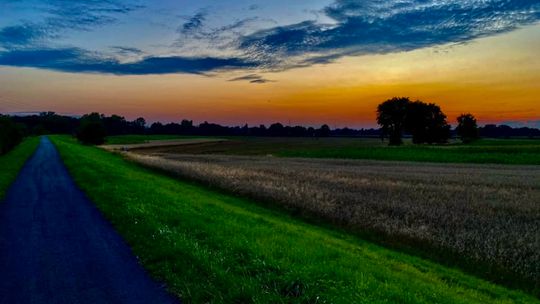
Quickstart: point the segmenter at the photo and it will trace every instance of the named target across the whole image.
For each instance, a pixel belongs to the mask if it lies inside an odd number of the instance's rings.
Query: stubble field
[[[136,162],[185,178],[194,179],[205,184],[286,208],[295,214],[325,221],[369,237],[382,243],[409,249],[422,255],[436,258],[450,264],[456,264],[490,279],[529,289],[538,289],[540,280],[540,169],[536,166],[475,165],[369,161],[365,160],[340,160],[221,155],[188,155],[165,153],[150,155],[129,153],[128,157]]]

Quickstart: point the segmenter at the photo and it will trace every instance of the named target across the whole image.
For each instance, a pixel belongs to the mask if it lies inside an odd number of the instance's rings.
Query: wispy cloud
[[[205,11],[202,11],[198,12],[189,18],[186,22],[184,22],[178,30],[178,32],[185,35],[188,34],[195,32],[201,29],[206,18],[207,12]]]
[[[377,54],[412,50],[441,44],[466,42],[477,38],[514,30],[519,27],[536,22],[540,19],[540,3],[536,0],[525,0],[517,1],[495,0],[488,1],[480,0],[462,1],[416,0],[370,1],[338,0],[323,10],[327,17],[331,18],[335,22],[324,24],[309,20],[300,23],[266,29],[241,38],[238,46],[252,56],[276,65],[283,64],[282,58],[287,58],[285,65],[290,64],[290,57],[302,57],[293,63],[326,63],[346,55]]]
[[[93,0],[88,0],[84,1],[80,0],[67,1],[63,0],[51,0],[46,2],[45,9],[46,17],[41,20],[24,21],[20,24],[5,27],[0,29],[0,46],[7,48],[12,48],[31,47],[37,43],[44,44],[47,39],[57,38],[66,31],[89,31],[101,26],[112,23],[117,21],[119,15],[124,15],[143,6],[116,0],[101,1]]]
[[[137,75],[158,74],[185,73],[202,74],[218,70],[233,69],[245,69],[255,66],[253,63],[236,58],[189,57],[174,56],[164,57],[154,57],[150,56],[134,62],[122,63],[116,59],[89,52],[85,50],[76,48],[65,48],[63,49],[46,49],[14,50],[0,53],[0,65],[20,67],[28,67],[48,69],[65,72],[80,73],[98,73],[122,75]]]
[[[233,82],[238,81],[247,81],[251,83],[258,84],[262,84],[270,82],[276,82],[273,80],[266,79],[260,75],[256,74],[249,74],[247,75],[238,77],[230,79],[229,81]]]
[[[156,54],[147,54],[138,49],[120,45],[99,53],[92,52],[76,47],[59,46],[53,42],[67,30],[90,31],[97,27],[116,22],[119,17],[140,8],[136,3],[119,0],[89,0],[83,1],[51,0],[46,2],[47,17],[39,21],[27,21],[0,29],[0,65],[21,66],[72,72],[108,73],[122,75],[132,74],[201,73],[226,69],[241,69],[276,70],[330,63],[344,56],[349,56],[407,51],[452,43],[465,43],[478,38],[506,32],[537,22],[540,18],[540,2],[536,0],[478,0],[460,1],[438,0],[336,0],[329,6],[319,9],[322,18],[280,26],[270,19],[259,16],[243,16],[228,24],[218,25],[210,19],[227,12],[202,10],[186,18],[182,24],[176,26],[179,37],[170,43],[170,50],[161,53],[176,54],[164,57]],[[258,83],[270,82],[262,77],[250,79],[236,79]],[[119,62],[118,56],[129,57],[130,62]],[[251,73],[250,77],[259,76]]]
[[[38,41],[43,39],[47,35],[47,31],[44,30],[31,24],[22,24],[20,25],[10,26],[0,29],[0,46],[11,48],[12,47],[18,47],[25,46],[29,44],[33,44]]]
[[[145,53],[141,50],[137,48],[131,47],[116,46],[112,46],[111,49],[116,53],[120,55],[141,55]]]

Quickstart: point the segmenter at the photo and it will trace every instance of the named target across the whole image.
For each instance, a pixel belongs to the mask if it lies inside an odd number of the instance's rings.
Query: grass
[[[318,218],[363,235],[370,234],[372,239],[398,248],[409,247],[422,251],[425,255],[452,265],[459,265],[472,272],[509,285],[531,290],[540,289],[540,245],[537,241],[540,231],[540,167],[532,166],[471,165],[341,160],[232,156],[166,154],[159,157],[129,153],[129,158],[148,166],[185,178],[193,179],[212,186],[274,205],[285,207],[300,216]]]
[[[355,138],[283,138],[261,137],[230,137],[228,142],[207,143],[178,148],[170,147],[156,148],[147,152],[175,153],[179,151],[183,153],[202,154],[253,155],[271,155],[281,157],[327,158],[411,161],[422,162],[467,163],[525,164],[540,165],[540,140],[492,139],[483,139],[468,145],[457,143],[442,145],[413,145],[408,142],[403,146],[391,148],[377,139]]]
[[[136,144],[145,143],[150,141],[163,140],[172,140],[186,138],[185,136],[173,135],[120,135],[116,136],[110,136],[106,137],[106,144],[113,145],[117,145]]]
[[[23,140],[23,142],[21,143],[8,153],[4,155],[0,155],[0,201],[4,198],[8,189],[11,184],[15,179],[26,161],[33,153],[38,145],[39,139],[38,137],[31,137]]]
[[[68,137],[52,137],[74,179],[116,228],[152,275],[166,283],[170,291],[183,298],[185,303],[467,303],[538,303],[537,299],[519,291],[511,290],[413,256],[388,250],[339,231],[307,224],[278,210],[267,209],[249,200],[213,191],[201,186],[176,180],[124,160],[121,156],[108,153],[97,148],[81,146]]]

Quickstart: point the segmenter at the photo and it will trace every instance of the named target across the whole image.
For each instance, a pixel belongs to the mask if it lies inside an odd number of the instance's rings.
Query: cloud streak
[[[119,17],[142,7],[118,0],[100,1],[96,0],[78,1],[52,0],[47,2],[47,17],[39,22],[25,22],[0,29],[0,65],[38,68],[77,73],[101,73],[123,75],[135,75],[177,73],[206,73],[214,71],[236,69],[281,70],[317,64],[328,64],[342,57],[407,51],[451,43],[465,43],[478,38],[511,31],[540,21],[540,2],[536,0],[472,0],[466,1],[432,0],[336,0],[330,5],[319,10],[326,21],[309,20],[282,26],[274,26],[270,20],[256,16],[246,16],[224,25],[216,25],[209,20],[215,15],[202,10],[189,17],[177,29],[180,37],[171,42],[169,53],[178,55],[165,57],[146,53],[136,48],[119,45],[111,48],[113,54],[105,55],[105,50],[99,53],[75,47],[54,46],[50,42],[68,30],[89,31],[99,26],[116,22]],[[264,83],[269,81],[254,73],[230,81],[248,81],[254,83]],[[135,62],[121,62],[115,56],[137,57]]]
[[[202,28],[207,15],[207,13],[203,11],[197,13],[191,17],[184,23],[182,25],[177,31],[184,35],[189,34],[195,32],[201,29]]]
[[[281,58],[302,57],[296,63],[326,63],[346,55],[379,54],[411,50],[450,43],[460,43],[487,36],[510,31],[522,26],[534,23],[540,19],[540,3],[535,0],[521,0],[515,1],[497,0],[485,1],[481,0],[461,1],[417,0],[381,1],[377,0],[368,1],[338,0],[323,10],[327,17],[333,19],[335,23],[322,24],[315,21],[306,21],[286,26],[281,26],[260,31],[244,37],[239,41],[239,48],[256,58],[262,58],[270,64],[282,64]]]
[[[184,73],[203,74],[214,71],[230,69],[244,69],[254,67],[256,64],[236,58],[189,57],[174,56],[164,57],[154,57],[150,56],[134,62],[122,63],[113,58],[106,57],[96,53],[92,53],[78,48],[65,48],[63,49],[50,49],[16,50],[0,53],[0,65],[19,67],[26,67],[47,69],[64,72],[79,73],[96,73],[122,75],[138,75]]]
[[[88,0],[84,1],[80,0],[67,1],[61,0],[51,0],[47,2],[45,11],[47,16],[39,21],[25,21],[20,24],[5,27],[0,29],[0,46],[8,49],[26,47],[32,46],[38,43],[43,44],[47,39],[57,38],[64,32],[69,30],[86,31],[91,31],[97,27],[116,22],[118,15],[123,15],[135,10],[142,8],[142,6],[133,4],[126,4],[121,1],[115,0],[102,1],[92,0]]]
[[[260,75],[254,74],[249,74],[247,75],[238,77],[228,80],[232,82],[241,81],[247,81],[254,84],[262,84],[270,82],[275,82],[274,80],[270,80],[266,79]]]

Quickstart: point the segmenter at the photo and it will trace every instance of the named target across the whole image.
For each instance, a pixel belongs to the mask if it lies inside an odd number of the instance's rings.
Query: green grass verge
[[[391,147],[377,139],[359,138],[286,138],[264,137],[227,137],[228,142],[207,143],[180,147],[179,153],[208,154],[254,155],[270,155],[286,157],[327,158],[359,159],[431,162],[462,163],[530,164],[540,166],[540,139],[483,139],[467,145],[456,142],[443,145],[412,145],[408,139],[405,145],[397,147]],[[171,148],[161,148],[167,152],[176,152]]]
[[[481,163],[535,165],[540,165],[540,145],[522,146],[468,146],[461,145],[457,146],[415,146],[393,147],[377,147],[354,149],[356,148],[330,149],[303,149],[283,151],[276,154],[279,156],[286,157],[327,158],[360,159],[385,160],[404,161],[434,162],[451,163]]]
[[[12,150],[6,154],[0,156],[0,201],[4,199],[6,192],[11,184],[15,179],[26,161],[34,152],[39,142],[39,137],[31,137],[26,139]]]
[[[386,249],[342,232],[309,224],[276,210],[269,210],[249,200],[213,191],[201,186],[177,180],[160,174],[127,161],[120,156],[92,147],[79,145],[69,137],[50,137],[58,148],[70,172],[76,181],[126,240],[147,270],[158,279],[164,281],[172,292],[182,297],[185,303],[516,303],[537,303],[535,298],[522,292],[507,289],[452,269],[415,257]]]

